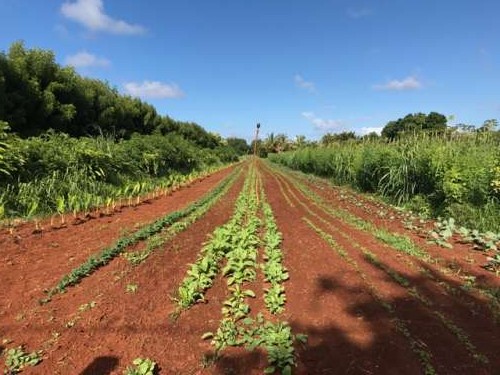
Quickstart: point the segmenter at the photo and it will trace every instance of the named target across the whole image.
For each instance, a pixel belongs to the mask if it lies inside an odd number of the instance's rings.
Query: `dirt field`
[[[228,288],[220,271],[205,294],[205,301],[179,313],[175,295],[190,265],[195,262],[212,232],[229,221],[235,211],[235,204],[251,168],[256,172],[256,196],[270,205],[282,238],[283,263],[290,277],[283,283],[286,294],[285,310],[275,316],[267,312],[261,296],[267,285],[261,273],[244,287],[255,291],[257,297],[249,301],[251,317],[261,311],[266,318],[288,322],[295,334],[307,334],[307,343],[295,342],[295,374],[500,374],[500,277],[480,267],[485,256],[465,245],[455,244],[453,249],[445,249],[428,242],[421,230],[405,229],[403,213],[369,198],[296,173],[284,171],[261,161],[248,161],[243,165],[226,169],[171,194],[116,213],[53,230],[46,221],[43,233],[33,234],[33,226],[26,224],[11,233],[4,229],[0,236],[0,343],[4,350],[24,344],[26,351],[42,350],[43,362],[22,371],[27,374],[119,374],[138,357],[153,359],[158,365],[160,374],[261,374],[268,365],[267,352],[261,348],[251,351],[236,346],[224,349],[215,362],[211,360],[214,350],[209,340],[200,339],[205,332],[217,330]],[[64,276],[100,251],[163,216],[182,210],[232,177],[227,190],[181,230],[172,233],[138,265],[133,265],[123,256],[117,256],[42,304],[45,290],[52,290]],[[141,240],[125,248],[122,255],[147,249],[147,240]],[[257,261],[263,261],[261,244]],[[168,226],[159,233],[166,236]],[[259,187],[265,194],[259,197]]]

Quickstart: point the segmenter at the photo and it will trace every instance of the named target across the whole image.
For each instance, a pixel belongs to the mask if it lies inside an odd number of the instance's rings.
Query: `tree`
[[[498,125],[498,120],[494,119],[487,119],[489,120],[485,120],[482,126],[477,129],[478,132],[488,132],[495,131],[495,130]]]
[[[352,131],[342,131],[344,132],[336,133],[326,133],[321,139],[321,144],[325,146],[327,146],[333,143],[342,142],[344,142],[357,139],[357,138],[356,134]]]
[[[368,133],[363,136],[362,138],[365,140],[376,140],[380,138],[380,136],[377,132],[373,131],[373,132]]]
[[[235,151],[237,155],[244,155],[249,153],[250,149],[250,148],[245,139],[244,139],[232,137],[226,139],[227,146],[235,150]]]
[[[408,134],[414,134],[422,132],[443,133],[447,127],[447,118],[443,115],[436,112],[431,112],[427,115],[421,113],[409,114],[404,117],[397,120],[388,122],[382,131],[382,136],[390,139],[394,139],[402,135],[403,133]]]

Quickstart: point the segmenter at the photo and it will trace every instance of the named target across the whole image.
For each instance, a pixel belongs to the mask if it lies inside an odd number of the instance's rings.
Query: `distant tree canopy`
[[[357,139],[355,132],[351,131],[342,131],[344,132],[336,133],[326,133],[321,139],[321,144],[325,146],[337,142],[344,142],[349,140],[353,140]]]
[[[404,133],[416,133],[424,131],[431,131],[437,133],[441,133],[445,131],[447,126],[447,118],[443,115],[436,112],[431,112],[427,115],[423,113],[409,114],[395,121],[391,121],[382,129],[382,136],[391,139],[397,138],[399,136]]]
[[[167,116],[160,116],[153,106],[133,97],[121,94],[107,83],[99,80],[82,77],[71,67],[62,67],[55,62],[54,52],[40,49],[26,49],[22,42],[14,42],[7,53],[0,52],[0,121],[7,122],[12,132],[22,137],[37,136],[51,129],[76,137],[85,136],[93,136],[101,134],[128,139],[135,133],[144,135],[156,133],[164,135],[175,133],[203,148],[215,149],[223,144],[220,137],[210,133],[196,123],[176,121]]]
[[[226,139],[227,145],[229,147],[233,149],[240,155],[248,154],[250,150],[250,147],[245,139],[231,137]]]

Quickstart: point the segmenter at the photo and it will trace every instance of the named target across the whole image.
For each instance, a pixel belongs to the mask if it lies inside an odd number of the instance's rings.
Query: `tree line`
[[[150,135],[175,133],[203,148],[215,149],[225,143],[220,136],[209,132],[196,123],[177,121],[168,116],[160,116],[153,106],[137,98],[122,94],[107,82],[81,76],[71,66],[62,66],[56,63],[54,52],[37,48],[27,49],[22,42],[14,42],[8,51],[0,53],[0,120],[8,124],[10,131],[22,138],[41,135],[50,130],[67,134],[72,137],[93,136],[103,135],[117,139],[130,139],[133,134]],[[229,146],[235,145],[235,151],[248,153],[248,145],[245,150],[241,145],[247,141],[240,139],[229,139]]]
[[[491,119],[487,120],[480,126],[461,124],[453,126],[448,126],[448,118],[442,114],[435,112],[430,112],[429,114],[419,113],[409,114],[402,118],[388,122],[382,129],[380,134],[372,132],[362,136],[357,135],[354,131],[344,131],[336,133],[329,132],[325,134],[318,140],[308,140],[304,135],[297,135],[293,139],[282,133],[277,134],[271,133],[267,135],[264,139],[257,141],[257,149],[260,156],[265,157],[271,153],[280,153],[286,151],[291,151],[308,147],[328,147],[338,143],[349,142],[361,142],[377,140],[383,142],[393,142],[397,140],[424,136],[431,137],[447,137],[451,139],[481,133],[489,133],[496,137],[500,137],[500,131],[496,131],[498,124],[497,119]],[[254,140],[251,145],[252,150],[254,147]]]

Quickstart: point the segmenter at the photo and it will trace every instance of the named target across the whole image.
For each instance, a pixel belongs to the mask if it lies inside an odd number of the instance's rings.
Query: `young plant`
[[[148,358],[145,359],[141,358],[137,358],[133,360],[133,366],[127,367],[123,374],[126,375],[154,375],[157,367],[157,364]]]
[[[136,293],[138,289],[138,285],[136,284],[127,284],[126,287],[126,292],[129,293]]]
[[[5,354],[5,365],[7,370],[8,370],[7,374],[16,374],[22,371],[24,368],[36,366],[38,364],[42,361],[42,352],[40,351],[29,353],[25,352],[23,346],[18,346],[20,347],[8,349]]]

